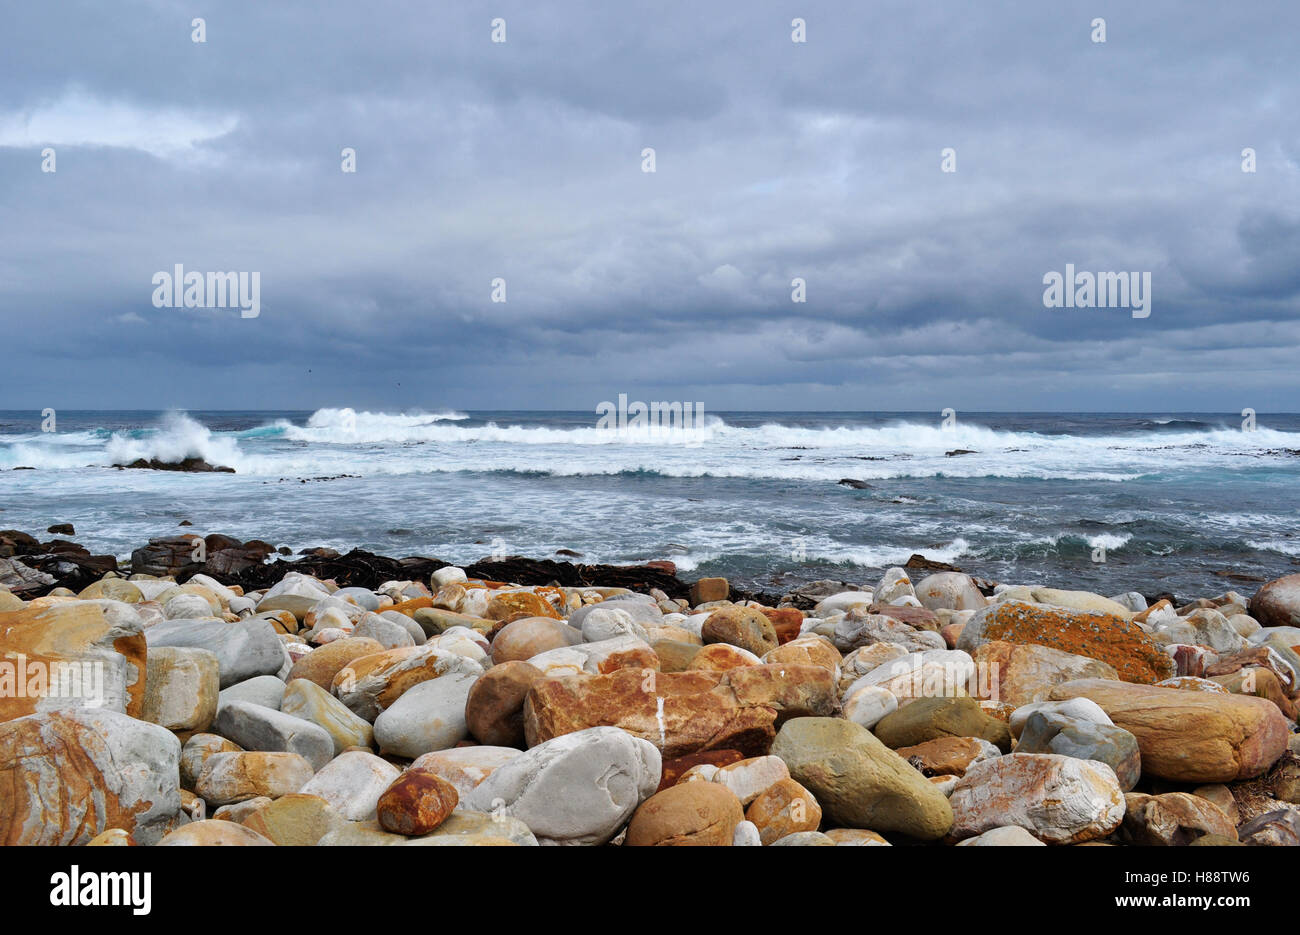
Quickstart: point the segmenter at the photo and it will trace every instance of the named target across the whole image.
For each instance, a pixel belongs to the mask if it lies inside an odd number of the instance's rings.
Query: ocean
[[[917,553],[992,580],[1090,589],[1106,594],[1172,592],[1182,598],[1256,589],[1258,582],[1300,570],[1300,414],[1257,415],[1254,431],[1244,430],[1240,413],[958,413],[946,428],[941,413],[718,412],[695,428],[617,433],[598,430],[594,412],[394,412],[312,411],[58,411],[54,432],[43,431],[40,411],[0,411],[0,526],[40,535],[53,523],[73,522],[80,544],[124,557],[151,537],[176,534],[183,519],[200,532],[264,539],[297,551],[305,547],[360,548],[393,556],[424,555],[462,564],[507,553],[542,559],[570,549],[588,563],[675,562],[683,577],[718,575],[766,592],[823,577],[872,584],[883,569]],[[110,467],[140,457],[176,460],[190,455],[235,468],[236,474],[186,474]]]

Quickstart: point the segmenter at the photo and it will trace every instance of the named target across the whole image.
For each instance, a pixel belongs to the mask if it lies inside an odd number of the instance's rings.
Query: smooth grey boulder
[[[374,820],[379,797],[400,774],[400,770],[378,756],[360,751],[351,751],[340,755],[321,769],[299,790],[300,794],[317,796],[323,799],[348,821]]]
[[[558,737],[533,747],[495,769],[469,796],[466,808],[522,819],[543,845],[597,845],[606,843],[624,826],[640,803],[656,792],[661,776],[661,755],[655,746],[616,727],[593,727]]]
[[[299,754],[309,762],[314,770],[319,770],[334,757],[334,742],[330,734],[317,724],[264,706],[242,701],[232,701],[220,708],[211,730],[249,751],[286,752]]]
[[[273,675],[281,669],[286,657],[286,651],[271,625],[266,620],[252,619],[230,623],[221,619],[164,621],[145,630],[147,646],[172,646],[208,649],[217,655],[220,672],[220,684],[223,689],[260,675]]]
[[[276,710],[280,710],[286,687],[286,683],[274,675],[261,675],[238,683],[220,691],[218,699],[218,708],[231,701],[246,701]]]
[[[465,711],[470,689],[481,673],[481,668],[465,666],[447,671],[435,678],[419,683],[406,691],[374,720],[374,738],[382,752],[413,758],[429,752],[451,748],[469,736]]]
[[[427,635],[422,627],[407,615],[396,611],[388,610],[379,613],[379,617],[393,622],[401,626],[410,634],[415,645],[423,645],[427,639]]]
[[[351,635],[356,638],[366,637],[377,640],[386,650],[415,646],[416,642],[410,633],[401,625],[374,613],[367,613],[359,622]]]

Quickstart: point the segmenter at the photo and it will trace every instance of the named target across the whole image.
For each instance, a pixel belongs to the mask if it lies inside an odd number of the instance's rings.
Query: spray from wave
[[[129,463],[138,459],[178,462],[187,458],[200,458],[214,465],[234,467],[238,471],[245,458],[236,440],[230,436],[216,435],[209,429],[183,412],[171,411],[162,416],[158,428],[115,433],[108,439],[104,452],[109,464]]]

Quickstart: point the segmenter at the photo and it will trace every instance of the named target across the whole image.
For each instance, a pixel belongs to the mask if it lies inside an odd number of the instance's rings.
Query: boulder
[[[769,755],[760,757],[748,758],[732,763],[718,765],[710,781],[726,786],[737,796],[743,806],[747,806],[762,793],[780,781],[790,778],[788,767],[779,757]]]
[[[762,845],[769,845],[786,836],[802,832],[814,832],[819,828],[822,817],[822,810],[815,798],[807,789],[792,779],[780,779],[758,794],[749,805],[745,812],[745,819],[757,827]]]
[[[410,837],[385,831],[376,821],[358,822],[344,822],[320,839],[318,846],[537,846],[538,841],[523,822],[503,814],[482,814],[458,808],[433,831],[425,835]]]
[[[145,635],[149,647],[184,647],[209,650],[217,656],[222,689],[260,675],[275,675],[285,664],[285,651],[271,624],[264,620],[254,618],[232,622],[217,620],[184,620],[159,623],[147,629]]]
[[[259,833],[279,846],[314,846],[327,834],[339,827],[345,821],[325,800],[317,796],[291,793],[274,800],[245,817],[241,822],[244,826]]]
[[[704,750],[735,749],[749,755],[767,754],[778,718],[833,714],[837,703],[829,671],[819,666],[758,666],[713,672],[695,670],[681,673],[661,673],[650,670],[621,669],[606,675],[584,675],[540,680],[530,689],[524,707],[525,733],[530,745],[594,726],[617,726],[654,744],[669,759]]]
[[[1292,808],[1284,808],[1268,812],[1242,824],[1237,830],[1240,841],[1244,844],[1252,846],[1300,846],[1300,809]]]
[[[436,774],[450,783],[457,791],[460,800],[466,800],[472,790],[498,768],[521,754],[520,750],[507,747],[475,745],[430,752],[422,755],[411,764],[411,769],[417,768]]]
[[[543,844],[604,844],[612,838],[642,801],[653,794],[660,780],[661,762],[659,751],[651,744],[615,727],[592,727],[542,742],[496,769],[472,791],[466,804],[470,809],[501,814],[521,820]],[[732,794],[721,787],[714,787],[728,795]]]
[[[1075,718],[1059,713],[1040,711],[1029,716],[1025,723],[1016,748],[1016,753],[1055,754],[1102,762],[1113,769],[1122,790],[1127,792],[1137,784],[1141,774],[1141,758],[1136,737],[1122,728],[1081,718]]]
[[[975,763],[1002,755],[1000,750],[988,741],[973,737],[939,737],[914,746],[900,748],[894,751],[925,776],[962,776]]]
[[[1266,771],[1286,750],[1288,725],[1276,706],[1266,700],[1242,696],[1186,691],[1101,680],[1082,680],[1057,686],[1051,693],[1052,701],[1083,697],[1096,702],[1115,724],[1137,737],[1144,775],[1180,782],[1201,783],[1227,782],[1254,777]]]
[[[275,846],[273,842],[252,829],[231,821],[217,820],[204,820],[191,823],[172,831],[158,842],[158,846]]]
[[[841,719],[812,717],[789,720],[777,735],[771,751],[785,762],[793,779],[809,790],[821,806],[827,820],[836,825],[880,831],[895,831],[924,841],[942,838],[952,826],[952,810],[945,795],[863,727]]]
[[[215,732],[237,743],[246,751],[280,752],[301,754],[316,769],[320,769],[334,757],[334,740],[324,729],[311,721],[259,705],[237,701],[228,703],[220,709],[213,726]]]
[[[467,699],[465,714],[468,731],[479,743],[496,746],[523,747],[525,743],[523,708],[528,691],[543,675],[541,671],[524,661],[509,661],[492,666],[471,686]]]
[[[452,654],[443,654],[446,659],[458,660],[435,677],[420,682],[405,692],[379,715],[374,722],[374,737],[381,751],[413,759],[428,752],[447,749],[467,739],[469,734],[465,713],[470,690],[482,671],[477,664],[463,657]]]
[[[957,846],[1047,846],[1039,840],[1023,828],[1017,825],[1009,825],[995,828],[978,835],[959,841]]]
[[[940,572],[928,576],[915,583],[914,588],[915,595],[924,607],[930,610],[978,610],[986,606],[987,601],[970,576],[959,572]]]
[[[996,640],[981,645],[975,649],[973,657],[982,682],[987,682],[990,690],[984,697],[1005,702],[1018,707],[1033,702],[1045,700],[1053,687],[1064,682],[1087,678],[1118,679],[1118,674],[1113,666],[1088,657],[1037,644],[1007,642]]]
[[[941,737],[972,737],[987,740],[1005,752],[1010,750],[1011,742],[1009,727],[1006,723],[985,713],[976,700],[968,697],[952,698],[923,698],[915,700],[882,719],[875,727],[874,733],[886,746],[894,749],[913,746]]]
[[[1050,754],[1013,754],[973,765],[955,787],[950,798],[954,818],[951,836],[959,840],[1009,825],[1019,826],[1046,844],[1074,844],[1105,837],[1118,827],[1125,816],[1125,799],[1113,771],[1105,764]]]
[[[725,643],[742,648],[760,657],[779,646],[774,626],[768,617],[754,608],[732,605],[714,610],[702,626],[701,635],[706,645],[712,643]]]
[[[349,751],[340,754],[322,768],[298,790],[301,794],[315,796],[325,801],[343,818],[350,821],[365,821],[376,817],[376,807],[381,795],[400,776],[400,771],[390,763],[370,753],[358,751]]]
[[[228,739],[209,733],[195,733],[184,742],[180,759],[180,782],[183,789],[192,790],[208,758],[217,753],[242,752],[242,748]]]
[[[1174,662],[1155,641],[1125,615],[1087,610],[1077,610],[1017,600],[1005,600],[979,610],[964,627],[958,642],[958,648],[974,653],[982,644],[994,641],[1040,645],[1105,663],[1113,667],[1121,679],[1132,682],[1152,683],[1174,675]]]
[[[651,796],[638,807],[628,826],[625,846],[731,846],[738,824],[746,818],[739,801],[728,788],[710,783],[694,782],[679,784]]]
[[[138,717],[142,714],[146,682],[146,638],[139,617],[133,613],[107,613],[99,604],[85,600],[38,607],[32,606],[0,614],[0,632],[4,637],[4,656],[0,660],[0,722],[42,711],[86,706],[101,707]]]
[[[448,678],[455,682],[471,682],[483,673],[483,667],[465,656],[440,649],[435,644],[397,649],[355,659],[336,673],[331,690],[356,715],[373,722],[411,689],[425,682]]]
[[[312,681],[305,679],[294,679],[284,690],[283,698],[279,710],[286,714],[311,722],[324,730],[332,738],[335,757],[350,747],[372,747],[374,742],[373,729],[370,723],[357,716],[335,697]]]
[[[195,792],[213,806],[224,805],[262,796],[273,798],[297,792],[311,779],[313,772],[310,762],[295,752],[217,752],[207,758],[195,783]]]
[[[433,831],[448,818],[459,802],[459,794],[455,786],[434,772],[413,767],[401,774],[381,794],[377,803],[377,820],[386,831],[407,835],[422,835]]]
[[[280,710],[286,688],[285,682],[274,675],[262,675],[237,683],[221,691],[218,696],[218,707],[232,701],[242,701],[257,704],[277,710]]]
[[[146,688],[141,718],[172,731],[185,732],[206,730],[216,716],[220,681],[219,663],[216,655],[206,650],[177,647],[156,647],[148,654]]]
[[[872,728],[885,717],[897,710],[900,701],[894,693],[883,687],[871,685],[864,685],[845,697],[843,704],[843,717],[868,729]]]
[[[312,651],[295,662],[287,677],[288,682],[300,678],[308,679],[326,690],[330,689],[337,674],[355,659],[384,652],[384,646],[374,639],[353,637],[336,640]]]
[[[1126,814],[1123,821],[1122,832],[1124,839],[1134,844],[1148,846],[1184,846],[1207,834],[1236,840],[1237,831],[1233,821],[1214,803],[1202,797],[1182,792],[1172,792],[1158,795],[1130,793],[1126,796]]]
[[[1300,627],[1300,572],[1270,581],[1261,587],[1249,601],[1249,614],[1264,627]]]
[[[178,784],[181,742],[166,729],[110,710],[84,708],[33,714],[0,723],[0,845],[85,844],[108,828],[123,828],[140,844],[155,844],[178,820],[181,805]]]

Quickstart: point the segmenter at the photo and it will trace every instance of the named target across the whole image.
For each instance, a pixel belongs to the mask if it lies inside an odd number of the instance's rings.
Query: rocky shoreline
[[[683,582],[670,562],[612,567],[512,557],[460,568],[435,559],[316,549],[289,561],[272,544],[217,535],[161,537],[136,550],[128,567],[70,542],[0,531],[0,841],[7,844],[184,845],[933,845],[1300,845],[1300,749],[1295,724],[1300,693],[1300,574],[1268,582],[1250,597],[1231,591],[1180,602],[976,579],[943,566],[889,569],[874,582],[817,582],[783,594],[742,592],[720,577]]]

